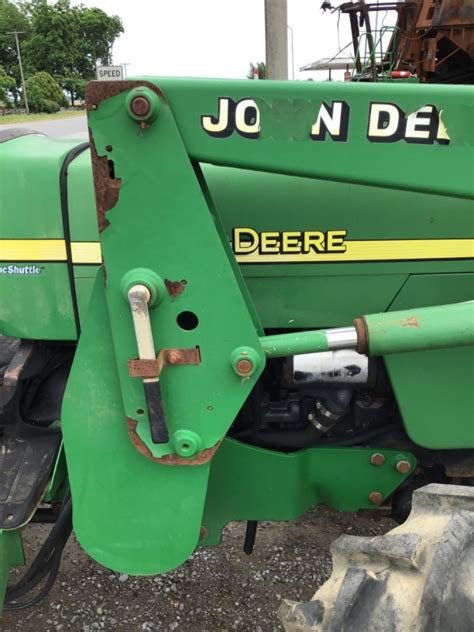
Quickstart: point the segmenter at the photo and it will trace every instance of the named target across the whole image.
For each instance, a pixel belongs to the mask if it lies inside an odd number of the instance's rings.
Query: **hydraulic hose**
[[[394,431],[396,428],[393,424],[385,426],[366,430],[354,433],[343,438],[325,439],[320,438],[320,434],[316,430],[309,427],[301,431],[290,432],[262,431],[247,441],[253,445],[264,448],[273,449],[277,449],[284,448],[290,450],[296,450],[314,447],[345,447],[363,444],[366,442],[390,433]]]
[[[55,580],[59,567],[63,550],[72,530],[72,504],[69,491],[63,501],[61,512],[48,537],[41,548],[32,564],[20,580],[13,586],[7,588],[4,607],[7,610],[14,610],[26,608],[39,602],[48,594]],[[39,585],[45,577],[47,578],[43,586],[38,593],[27,601],[19,602],[17,600],[31,591]]]

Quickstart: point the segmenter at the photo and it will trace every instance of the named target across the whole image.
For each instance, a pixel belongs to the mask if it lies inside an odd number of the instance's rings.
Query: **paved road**
[[[48,135],[53,138],[62,138],[82,140],[87,138],[87,131],[86,116],[74,117],[54,120],[38,121],[27,123],[25,122],[9,124],[0,124],[0,130],[13,127],[18,128],[30,128]]]

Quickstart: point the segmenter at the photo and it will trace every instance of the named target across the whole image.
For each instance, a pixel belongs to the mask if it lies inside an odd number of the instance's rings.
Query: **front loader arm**
[[[472,86],[417,85],[328,82],[259,82],[191,79],[181,80],[162,78],[156,83],[166,96],[181,137],[191,160],[201,162],[335,181],[415,191],[421,191],[456,197],[474,198],[471,150],[474,143],[474,131],[470,122],[474,113]],[[228,126],[220,133],[212,124],[220,113],[227,114]],[[252,105],[257,107],[258,126],[252,124]],[[456,164],[458,168],[447,173],[448,164]]]
[[[211,459],[265,366],[263,333],[200,172],[202,162],[366,184],[472,197],[466,143],[458,141],[471,132],[465,107],[467,87],[446,92],[441,88],[385,88],[375,87],[196,81],[163,79],[103,83],[93,82],[88,89],[87,102],[98,221],[103,259],[66,392],[62,418],[74,506],[74,527],[81,544],[102,564],[121,571],[142,574],[162,572],[184,562],[199,541]],[[444,164],[455,155],[462,166],[448,182],[444,177]],[[135,300],[138,294],[148,302],[140,306]],[[289,352],[295,353],[294,341],[288,340]],[[415,165],[423,159],[423,169],[418,172]]]

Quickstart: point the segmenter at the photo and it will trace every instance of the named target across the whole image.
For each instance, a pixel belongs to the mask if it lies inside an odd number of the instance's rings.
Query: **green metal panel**
[[[292,231],[345,229],[349,240],[396,240],[417,239],[445,239],[474,236],[474,206],[469,200],[376,187],[338,183],[206,165],[203,170],[229,236],[235,227],[250,227],[258,231]],[[357,263],[286,263],[282,260],[258,265],[242,263],[241,267],[257,311],[265,328],[287,328],[339,326],[345,325],[358,315],[386,310],[410,273],[473,271],[473,260],[455,260],[393,261],[387,253],[385,261]]]
[[[474,347],[460,348],[398,354],[385,357],[385,361],[407,433],[416,444],[432,449],[474,448],[474,401],[472,395],[472,385],[474,381]],[[391,311],[411,307],[436,305],[442,302],[454,302],[472,299],[474,274],[445,274],[412,276],[391,306]]]
[[[234,227],[250,226],[257,230],[327,230],[333,228],[345,228],[349,239],[428,239],[453,238],[473,235],[473,210],[471,201],[436,195],[342,183],[336,184],[312,179],[207,165],[203,165],[204,175],[229,237]],[[264,326],[270,328],[326,327],[344,325],[356,315],[385,310],[410,273],[472,271],[472,261],[429,260],[403,262],[290,264],[241,265],[258,314]],[[69,209],[72,241],[77,242],[96,242],[98,238],[89,151],[77,156],[68,169]],[[14,305],[4,303],[4,318],[9,334],[28,333],[33,325],[37,338],[49,338],[51,330],[50,319],[32,322],[32,314],[22,309],[20,318],[28,318],[20,329],[13,329],[17,314]],[[66,276],[62,273],[60,282],[35,279],[32,290],[49,312],[56,304],[60,310],[64,301]],[[45,227],[62,229],[58,222],[58,214],[52,222],[50,204],[47,212],[40,212],[45,224],[40,227],[34,222],[19,222],[6,236],[38,238],[56,234]],[[80,313],[84,312],[96,272],[95,265],[75,265],[75,278],[89,278],[90,282],[79,280],[77,292]],[[58,142],[39,136],[16,140],[1,146],[6,148],[28,140],[30,154],[43,158]],[[1,280],[9,294],[23,287],[22,279],[14,277],[11,281]],[[0,224],[5,226],[12,221],[18,222],[21,212],[13,221],[9,208],[5,206]],[[63,313],[69,322],[71,314],[68,306]],[[30,202],[24,202],[24,213],[29,212]],[[50,276],[51,264],[46,264],[45,271]],[[60,337],[70,337],[61,329]]]
[[[75,286],[79,315],[81,323],[84,322],[87,313],[95,282],[95,278],[91,278],[90,274],[93,270],[93,266],[87,266],[87,272],[85,276],[78,275],[78,269],[84,266],[75,266]],[[97,276],[97,267],[95,267],[95,272]]]
[[[289,454],[275,452],[226,439],[214,458],[212,463],[203,522],[207,534],[201,544],[214,545],[220,542],[222,528],[229,522],[235,520],[293,520],[316,504],[323,503],[338,510],[353,511],[374,506],[368,496],[374,491],[378,491],[384,499],[392,493],[413,470],[417,460],[409,452],[381,449],[343,448],[318,448],[303,450]],[[371,464],[371,455],[375,452],[385,455],[385,463],[379,467]],[[402,474],[397,471],[396,463],[401,460],[407,460],[411,466],[408,474]]]
[[[69,477],[74,505],[73,519],[75,533],[82,547],[98,562],[117,571],[133,574],[154,574],[167,571],[186,560],[191,554],[198,542],[209,471],[209,463],[194,467],[178,467],[157,462],[140,454],[133,444],[128,434],[101,275],[100,272],[83,329],[66,391],[62,413],[62,423]]]
[[[0,199],[0,286],[0,332],[6,335],[19,337],[62,340],[74,339],[76,335],[67,267],[65,258],[63,222],[61,212],[59,177],[61,167],[67,154],[77,143],[70,141],[53,141],[42,136],[28,135],[0,144],[0,170],[1,176]],[[16,260],[8,255],[9,247],[15,246],[12,240],[59,240],[45,245],[39,262],[37,255],[39,243],[25,243]],[[48,252],[60,259],[48,264]],[[61,248],[64,254],[58,255]]]
[[[254,266],[243,266],[243,272],[257,311],[265,328],[281,328],[285,329],[335,327],[348,325],[354,317],[364,313],[386,309],[406,280],[408,274],[375,274],[373,265],[363,264],[364,269],[371,266],[372,274],[368,269],[366,275],[360,274],[361,267],[352,275],[332,276],[328,270],[313,269],[310,276],[305,276],[301,266],[295,266],[292,270],[282,271],[280,276],[274,276],[274,272],[270,267],[279,268],[279,264],[272,266],[264,266],[264,271]],[[351,267],[343,263],[338,269]]]
[[[203,165],[206,181],[229,237],[234,227],[250,226],[257,230],[324,230],[344,226],[350,239],[446,239],[474,235],[473,210],[471,201],[453,198],[447,204],[446,197],[358,185],[334,184],[324,181]],[[472,260],[429,260],[403,262],[350,263],[288,264],[242,265],[242,271],[261,321],[266,328],[285,328],[341,326],[363,313],[373,313],[386,310],[410,273],[472,271]],[[88,164],[89,154],[84,152],[70,167],[70,209],[72,239],[79,241],[96,241],[98,237]],[[75,276],[82,278],[95,276],[94,266],[75,266]],[[78,288],[79,310],[83,312],[82,300],[92,289],[92,280],[88,292]],[[85,287],[88,283],[80,281],[78,285]]]
[[[74,242],[81,242],[98,241],[99,237],[98,232],[91,162],[90,155],[90,151],[86,150],[77,157],[70,165],[68,171],[68,196],[69,216],[71,239]]]
[[[42,271],[38,274],[8,274],[0,275],[0,332],[5,335],[15,337],[35,339],[58,340],[74,340],[76,336],[67,268],[66,263],[58,263],[42,264],[34,263]],[[4,266],[16,265],[20,269],[28,264],[23,262],[14,264],[10,263],[0,264]]]
[[[472,198],[474,194],[472,175],[471,148],[474,143],[474,130],[471,124],[474,111],[473,90],[471,86],[364,84],[298,82],[255,82],[250,85],[247,81],[157,78],[152,80],[165,94],[170,103],[181,135],[192,159],[202,162],[285,173],[358,184],[364,183],[392,188]],[[386,143],[369,143],[367,137],[369,107],[373,101],[397,104],[407,115],[428,104],[433,104],[440,110],[451,140],[450,145],[407,143],[403,140]],[[204,133],[200,126],[201,115],[217,115],[217,97],[228,97],[236,101],[250,97],[259,106],[261,118],[261,135],[256,142],[236,134],[216,139]],[[351,106],[347,142],[310,142],[309,133],[323,102],[330,103],[336,100],[345,101]],[[446,178],[446,162],[457,165]]]

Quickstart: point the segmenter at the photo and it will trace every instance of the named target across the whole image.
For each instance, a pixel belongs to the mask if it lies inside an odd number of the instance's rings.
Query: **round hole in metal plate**
[[[194,312],[188,311],[184,311],[177,315],[177,323],[180,328],[184,330],[189,331],[194,330],[199,325],[199,320],[197,316]]]

